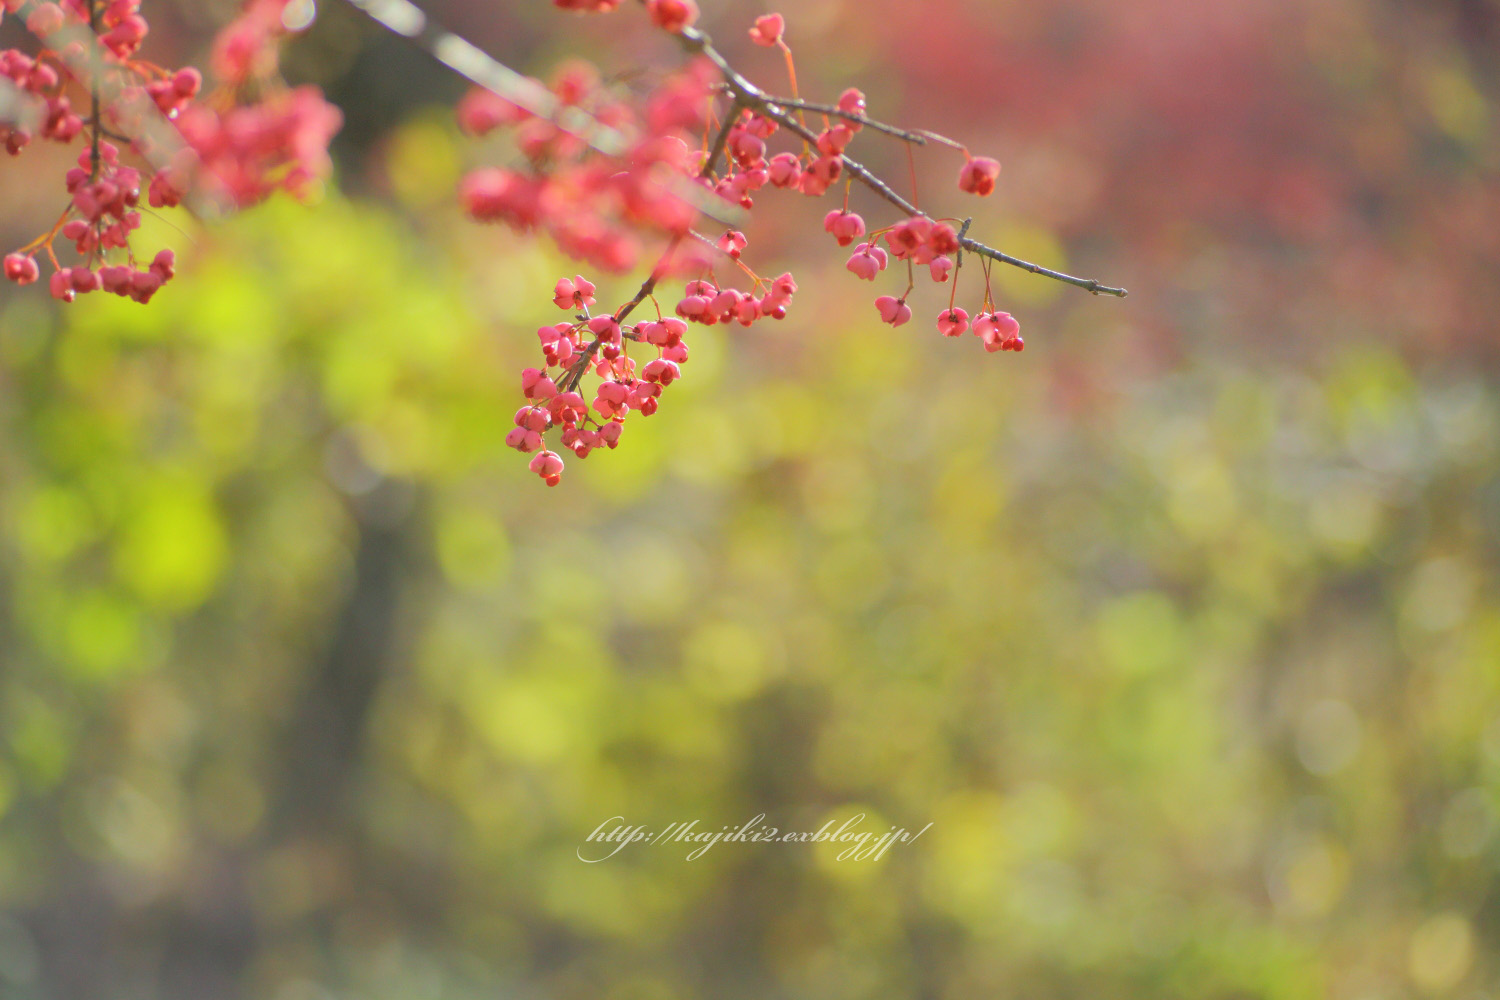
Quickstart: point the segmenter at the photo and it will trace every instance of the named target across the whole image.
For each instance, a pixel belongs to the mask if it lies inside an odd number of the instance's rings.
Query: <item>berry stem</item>
[[[972,222],[972,216],[964,220],[958,232],[958,237],[960,245],[955,257],[955,265],[950,292],[949,313],[953,310],[956,299],[956,290],[962,266],[963,256],[963,249],[962,242]]]

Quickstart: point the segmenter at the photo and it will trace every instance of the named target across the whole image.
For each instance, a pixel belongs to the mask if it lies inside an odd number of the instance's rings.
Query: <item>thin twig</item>
[[[845,111],[836,105],[826,104],[768,95],[763,99],[768,103],[782,109],[800,109],[837,117],[879,131],[915,145],[925,145],[929,134],[923,130],[907,130],[869,118],[861,114]]]

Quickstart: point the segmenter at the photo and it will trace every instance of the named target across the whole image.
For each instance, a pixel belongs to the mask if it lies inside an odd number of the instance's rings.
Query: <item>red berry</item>
[[[541,451],[533,457],[529,464],[529,469],[542,477],[548,486],[555,486],[559,481],[564,468],[564,464],[560,456],[550,451]]]
[[[887,295],[876,298],[875,303],[883,321],[893,326],[900,326],[910,320],[912,311],[902,298],[900,299]]]
[[[776,45],[781,40],[785,27],[784,18],[778,12],[759,16],[748,33],[755,44],[769,47]]]
[[[937,321],[938,330],[945,337],[956,337],[960,336],[969,329],[969,318],[967,312],[961,308],[952,308],[939,314]]]
[[[658,27],[666,31],[678,33],[695,22],[699,13],[695,0],[648,0],[647,5],[652,22]]]
[[[7,279],[19,285],[27,285],[39,280],[39,268],[34,258],[18,253],[11,253],[4,258],[4,274]]]
[[[987,196],[994,190],[1001,168],[999,161],[986,157],[977,157],[969,159],[961,170],[958,183],[961,190],[982,196]]]

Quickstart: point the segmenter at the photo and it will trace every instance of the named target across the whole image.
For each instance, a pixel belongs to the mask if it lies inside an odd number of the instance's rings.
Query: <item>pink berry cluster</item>
[[[35,59],[16,49],[0,50],[0,73],[9,79],[21,92],[35,99],[39,112],[33,115],[37,128],[30,128],[20,122],[0,123],[0,136],[8,153],[16,156],[38,135],[45,139],[68,143],[83,130],[83,120],[73,108],[61,85],[66,68],[58,61]]]
[[[558,100],[638,137],[630,155],[616,160],[596,154],[584,142],[483,89],[472,90],[458,108],[460,124],[475,136],[512,126],[514,143],[528,163],[528,171],[481,168],[465,180],[461,195],[470,214],[483,221],[500,220],[522,230],[545,228],[568,254],[612,271],[634,263],[635,253],[625,251],[635,234],[652,228],[671,237],[666,252],[639,293],[611,314],[593,313],[596,288],[581,276],[558,281],[552,301],[574,318],[538,330],[544,365],[522,373],[522,391],[528,402],[518,411],[506,444],[532,456],[529,467],[551,486],[561,479],[564,449],[582,458],[598,447],[616,448],[627,414],[655,414],[664,389],[682,376],[689,324],[738,323],[747,327],[764,318],[782,319],[797,287],[789,273],[767,282],[739,261],[747,239],[734,228],[713,241],[690,230],[696,211],[666,196],[639,210],[647,189],[636,169],[643,156],[696,180],[730,204],[750,211],[762,190],[776,187],[816,198],[843,184],[843,206],[825,214],[824,229],[842,247],[853,247],[845,267],[861,279],[873,281],[894,263],[906,265],[907,288],[900,296],[880,295],[874,303],[882,321],[896,327],[909,322],[917,269],[950,288],[949,304],[936,318],[939,333],[954,338],[972,330],[989,352],[1023,350],[1018,321],[994,307],[986,261],[984,301],[974,318],[954,304],[967,227],[954,219],[933,219],[884,189],[904,217],[873,231],[848,204],[853,176],[869,179],[862,166],[846,167],[846,151],[868,124],[911,143],[935,139],[961,151],[965,161],[957,179],[960,190],[982,196],[994,191],[1001,165],[931,133],[909,133],[868,119],[865,94],[851,86],[831,106],[806,104],[796,96],[796,76],[782,15],[765,14],[748,29],[751,42],[784,53],[793,97],[773,99],[724,77],[734,98],[723,121],[698,109],[723,105],[711,88],[715,67],[694,61],[684,76],[650,97],[644,116],[605,92],[592,70],[569,68],[550,87]],[[699,13],[693,0],[644,0],[653,24],[701,48],[703,36],[689,31]],[[654,295],[659,280],[675,272],[690,277],[670,316],[630,324],[629,313]],[[719,285],[699,243],[711,246],[755,280],[749,291]],[[554,0],[556,7],[588,13],[614,10],[617,0]],[[701,152],[690,153],[679,132],[701,128]],[[578,389],[590,370],[599,380],[591,403]],[[560,428],[560,447],[547,449],[544,435]],[[808,127],[808,111],[821,116],[821,128]],[[792,148],[772,151],[779,140]]]
[[[76,39],[32,57],[15,48],[0,53],[0,69],[24,91],[43,103],[39,136],[67,144],[86,132],[91,142],[64,177],[68,201],[53,231],[3,260],[4,277],[23,286],[41,278],[35,253],[45,250],[54,266],[49,285],[53,298],[70,303],[80,294],[103,290],[145,304],[175,274],[175,255],[167,249],[147,263],[138,262],[131,250],[130,235],[140,226],[141,169],[123,164],[118,146],[100,137],[108,113],[108,125],[119,127],[124,116],[117,110],[143,94],[166,114],[174,114],[198,94],[203,80],[192,68],[170,72],[134,59],[150,28],[140,13],[140,0],[65,0],[31,4],[26,13],[26,28],[46,42],[66,27],[98,28],[97,54]],[[92,103],[89,86],[106,87],[119,96],[108,104],[81,114],[68,90]],[[53,244],[59,237],[71,244],[82,263],[68,268],[58,263]],[[32,137],[24,127],[12,123],[7,131],[7,149],[17,155]],[[101,62],[100,81],[80,80],[78,68],[96,58]],[[21,0],[4,0],[5,10],[14,14],[27,5]]]
[[[326,149],[342,118],[315,88],[273,89],[259,74],[275,67],[274,43],[285,33],[280,17],[289,0],[252,0],[215,46],[214,64],[229,80],[211,103],[202,99],[203,76],[192,67],[169,71],[140,58],[139,52],[150,31],[139,0],[0,0],[3,13],[24,13],[26,26],[45,46],[35,57],[14,48],[0,52],[0,72],[35,102],[36,135],[66,144],[82,137],[87,145],[64,178],[68,199],[53,229],[3,259],[6,279],[25,285],[40,280],[39,254],[52,264],[51,293],[60,301],[72,301],[80,294],[102,289],[145,304],[175,273],[175,257],[169,249],[142,263],[133,252],[130,234],[140,226],[140,200],[155,208],[176,206],[198,189],[234,207],[245,207],[280,189],[300,193],[331,168]],[[0,124],[6,149],[17,155],[34,136],[24,120]],[[235,104],[241,87],[252,82],[267,96],[248,104]],[[56,255],[59,238],[71,245],[80,262],[66,267]],[[149,119],[158,116],[175,125],[175,135],[163,136]],[[70,28],[61,45],[53,37]]]
[[[619,155],[607,155],[547,119],[538,118],[488,90],[476,88],[464,97],[456,110],[461,127],[474,136],[483,136],[503,127],[525,164],[521,168],[481,167],[466,176],[459,191],[464,208],[476,221],[505,223],[519,231],[544,230],[571,256],[610,273],[626,271],[639,260],[642,235],[684,235],[697,216],[696,208],[681,196],[702,157],[683,138],[702,127],[712,69],[696,62],[671,75],[641,99],[615,93],[587,63],[573,63],[563,69],[548,88],[563,107],[578,107],[625,138],[626,148]]]
[[[214,74],[227,86],[237,87],[273,75],[278,69],[280,40],[289,33],[284,16],[292,0],[247,0],[238,16],[221,30],[216,37],[210,57],[210,66]]]
[[[179,117],[177,127],[188,146],[158,174],[152,190],[152,206],[175,206],[197,186],[239,209],[249,208],[280,191],[302,198],[333,170],[327,147],[343,123],[342,112],[325,100],[317,87],[305,86],[276,92],[253,104],[239,105],[222,112],[203,104],[194,104]]]
[[[87,149],[78,157],[78,164],[67,173],[67,185],[73,198],[58,235],[72,243],[79,257],[96,266],[57,267],[49,280],[52,297],[70,303],[80,294],[102,290],[145,304],[175,273],[175,253],[168,248],[159,252],[148,266],[139,266],[130,251],[129,234],[139,227],[140,172],[120,164],[118,148],[107,142],[100,142],[96,170],[93,152]],[[15,252],[4,259],[5,277],[20,284],[29,284],[40,276],[34,257]],[[127,264],[102,264],[105,250],[126,250]]]
[[[779,130],[779,124],[746,108],[729,133],[726,148],[728,167],[714,188],[722,195],[748,209],[754,206],[753,193],[767,186],[798,191],[808,196],[819,196],[827,192],[843,176],[843,153],[862,126],[856,122],[841,121],[827,126],[818,134],[815,146],[807,147],[800,153],[788,152],[769,154],[767,142]],[[836,105],[852,114],[863,114],[864,98],[859,90],[849,87]]]
[[[952,224],[919,215],[908,218],[858,244],[846,263],[846,268],[861,279],[872,281],[887,268],[891,259],[907,262],[909,274],[914,276],[916,267],[925,267],[934,283],[947,283],[955,269],[955,255],[961,252],[960,237]],[[937,316],[937,328],[943,336],[957,337],[972,329],[989,352],[1024,350],[1024,342],[1019,333],[1019,324],[1009,313],[997,312],[991,303],[991,294],[987,284],[984,304],[971,326],[968,312],[954,305],[952,294],[948,307]],[[841,246],[865,235],[865,224],[859,216],[846,210],[830,212],[825,218],[825,230],[834,236]],[[894,327],[903,325],[912,318],[912,311],[906,300],[915,282],[909,282],[907,290],[902,296],[881,295],[874,302],[882,321]],[[877,237],[883,237],[886,247],[880,246]]]
[[[33,101],[35,131],[20,121],[0,122],[0,131],[8,152],[15,156],[37,136],[68,144],[84,130],[85,122],[65,90],[74,77],[70,68],[89,57],[82,44],[75,41],[32,57],[18,49],[0,50],[0,72]],[[88,0],[66,0],[28,4],[26,0],[0,0],[0,16],[23,13],[27,30],[45,41],[69,25],[86,27],[97,14],[102,30],[98,38],[104,51],[115,61],[127,61],[137,51],[149,28],[139,13],[139,0],[94,0],[95,11]]]
[[[325,100],[319,87],[307,86],[291,88],[256,86],[277,74],[281,41],[289,34],[284,15],[292,0],[248,0],[238,17],[218,32],[209,63],[223,87],[238,95],[248,89],[265,91],[257,100],[236,102],[225,111],[205,102],[192,105],[177,119],[177,127],[191,152],[177,158],[162,173],[162,205],[175,205],[196,185],[206,186],[214,196],[241,209],[257,204],[279,191],[301,198],[333,171],[327,147],[344,122],[340,110]]]
[[[771,280],[756,278],[753,292],[723,286],[709,276],[688,281],[672,315],[629,324],[628,315],[642,300],[639,296],[610,313],[593,314],[596,286],[581,275],[557,281],[552,302],[575,318],[537,330],[544,366],[522,371],[521,388],[528,403],[515,414],[515,426],[506,437],[506,445],[533,456],[528,467],[550,485],[558,484],[565,464],[559,454],[545,448],[544,434],[560,428],[560,447],[583,459],[599,447],[617,448],[627,416],[634,412],[648,417],[656,413],[664,390],[680,379],[690,353],[686,339],[691,324],[737,323],[747,327],[764,318],[783,319],[798,287],[789,273]],[[718,247],[737,261],[746,239],[732,230],[718,240]],[[590,369],[599,380],[590,403],[578,390],[584,373]],[[629,356],[633,344],[637,357]]]

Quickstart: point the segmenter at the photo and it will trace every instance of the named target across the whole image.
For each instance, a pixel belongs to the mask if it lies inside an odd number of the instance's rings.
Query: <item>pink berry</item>
[[[986,351],[991,353],[1007,349],[1004,345],[1019,336],[1020,326],[1010,313],[991,313],[977,316],[973,326],[974,331],[984,342]]]
[[[865,115],[867,106],[865,96],[859,89],[851,87],[844,91],[837,103],[839,110],[847,114],[861,116]],[[851,127],[856,131],[864,127],[857,123],[851,123]]]
[[[933,226],[928,238],[928,245],[935,255],[953,255],[961,248],[957,233],[948,223],[938,223]]]
[[[142,304],[147,303],[160,288],[163,283],[160,276],[150,271],[136,271],[131,274],[129,296],[135,301]]]
[[[542,439],[540,434],[525,427],[518,426],[511,429],[505,439],[506,445],[524,453],[536,451],[542,447]]]
[[[529,399],[538,399],[545,400],[557,394],[557,388],[553,380],[540,370],[529,367],[522,372],[522,384],[523,394]]]
[[[717,240],[716,245],[730,257],[737,260],[740,258],[742,252],[747,245],[747,240],[743,233],[731,230],[727,232]]]
[[[548,412],[554,422],[566,426],[574,425],[585,417],[587,410],[587,405],[582,396],[575,392],[567,392],[553,396],[547,403]]]
[[[826,231],[835,237],[840,246],[848,246],[856,239],[864,235],[866,231],[864,220],[857,214],[844,211],[836,210],[831,212],[825,217],[824,226]]]
[[[558,281],[555,286],[553,302],[559,308],[567,311],[592,305],[594,301],[591,294],[586,295],[575,281],[564,278]],[[590,294],[593,286],[590,286]]]
[[[884,249],[869,243],[860,245],[846,263],[847,269],[862,279],[873,281],[876,275],[887,267],[888,257]]]
[[[201,73],[196,68],[188,67],[178,71],[172,78],[172,87],[176,94],[183,98],[191,98],[197,95],[201,88],[203,80]]]
[[[71,269],[71,283],[74,290],[81,294],[85,294],[97,290],[101,287],[101,281],[97,274],[85,267],[79,267]]]
[[[27,18],[26,25],[30,32],[44,39],[63,27],[65,19],[63,11],[56,3],[46,2],[35,6]]]
[[[781,40],[785,26],[784,18],[778,13],[772,13],[758,17],[749,32],[752,41],[759,45],[768,47],[776,45]]]
[[[563,460],[556,453],[549,451],[541,451],[535,455],[527,467],[542,478],[549,487],[557,485],[559,481],[564,468]]]
[[[175,276],[175,252],[170,249],[162,249],[154,258],[150,267],[150,271],[158,275],[164,283]]]
[[[895,327],[902,325],[911,319],[912,311],[903,299],[898,299],[888,295],[876,298],[875,303],[883,321]]]
[[[132,269],[124,266],[112,266],[103,268],[99,272],[102,290],[112,294],[124,296],[130,294]]]
[[[679,366],[674,362],[661,358],[659,358],[648,363],[643,372],[643,377],[650,382],[659,382],[662,386],[669,385],[682,376]]]
[[[653,24],[665,31],[678,33],[695,22],[699,13],[695,0],[647,0],[648,11]]]
[[[588,328],[602,344],[620,345],[622,337],[620,323],[612,315],[596,316],[587,323]]]
[[[961,170],[958,183],[962,191],[982,196],[986,196],[993,192],[1001,169],[999,162],[989,157],[977,157],[969,159]]]
[[[72,286],[70,273],[68,269],[63,269],[54,272],[49,280],[49,287],[50,293],[54,298],[64,302],[72,302],[76,297],[76,293]]]
[[[816,142],[818,150],[826,156],[837,156],[843,153],[845,149],[852,140],[854,133],[853,127],[846,123],[841,122],[826,129],[818,135]]]
[[[938,330],[944,337],[958,337],[969,329],[969,318],[967,312],[961,308],[952,308],[939,314],[937,321]]]
[[[34,258],[20,253],[11,253],[4,258],[4,274],[7,279],[19,285],[28,285],[38,280],[39,276],[39,268]]]
[[[775,155],[770,159],[767,169],[770,183],[774,186],[780,188],[788,188],[798,186],[802,172],[800,161],[794,154],[785,152]]]
[[[931,220],[924,216],[913,216],[894,226],[885,236],[894,256],[901,260],[910,257],[916,262],[923,263],[932,258],[921,259],[921,251],[929,251],[928,242],[933,226]]]
[[[822,195],[840,178],[843,168],[842,157],[838,155],[823,155],[814,160],[802,174],[800,186],[802,193],[812,196]]]

